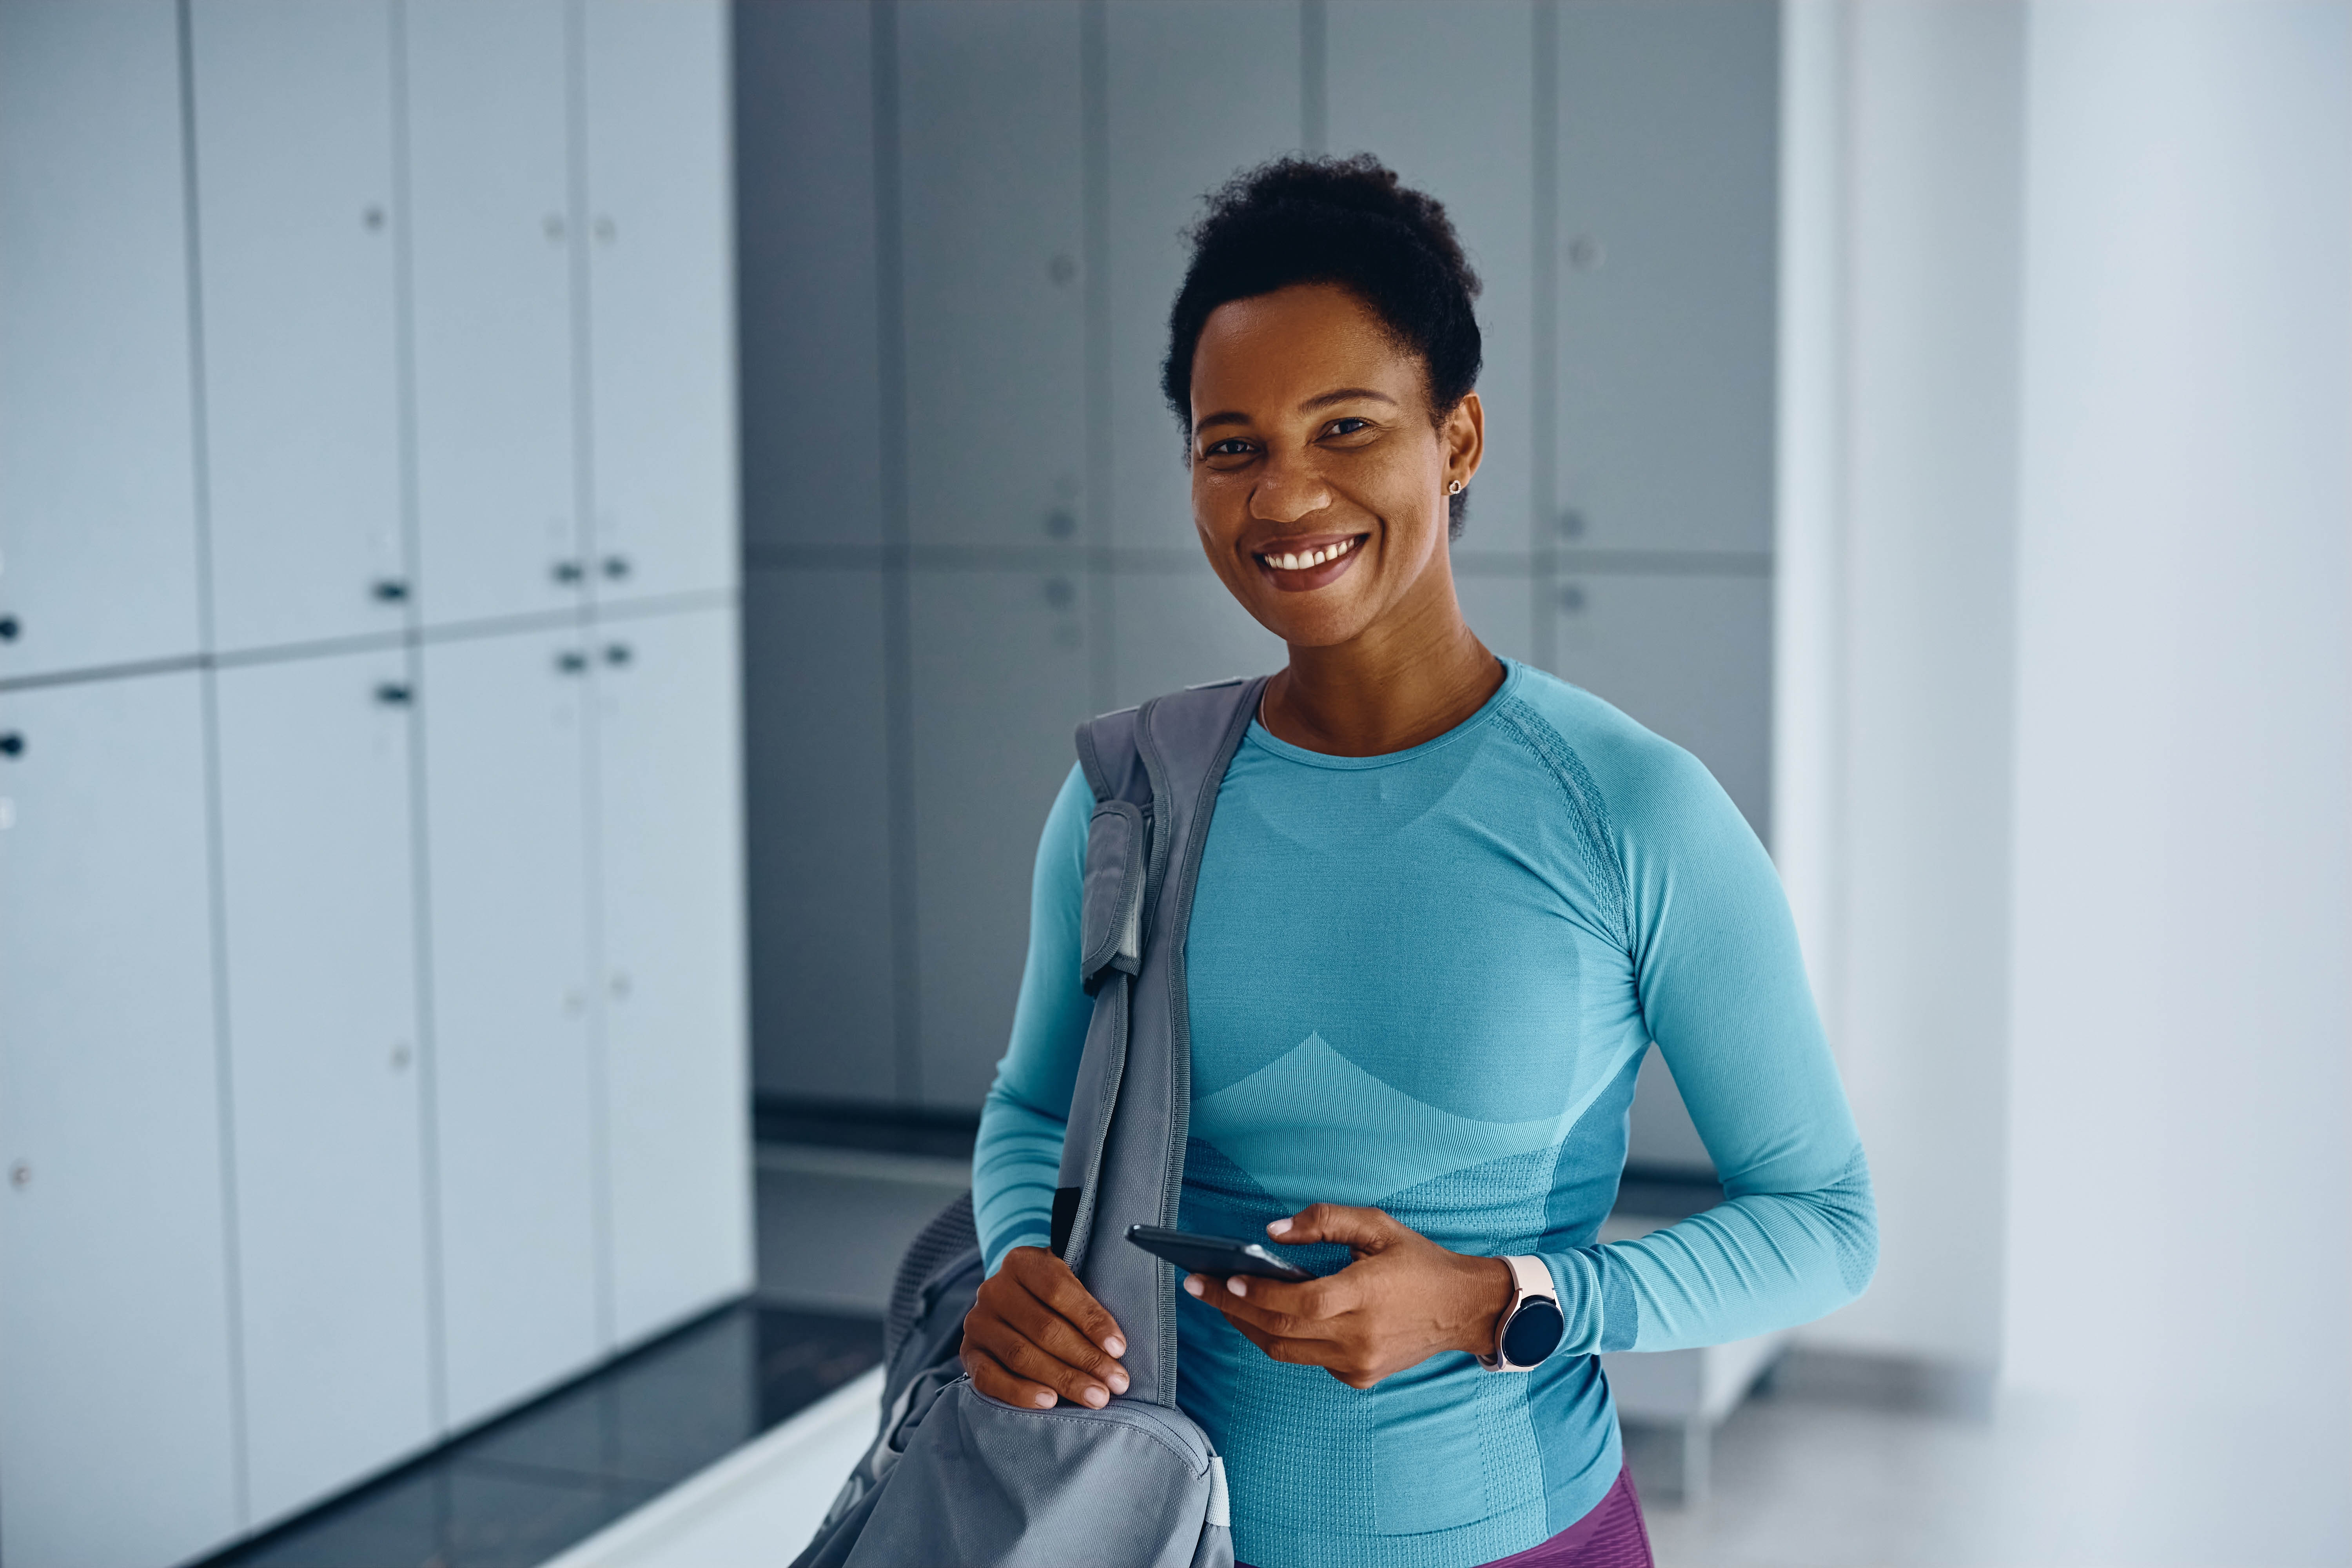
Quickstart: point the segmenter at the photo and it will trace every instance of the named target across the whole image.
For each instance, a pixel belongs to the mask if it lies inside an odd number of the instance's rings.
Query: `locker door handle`
[[[558,672],[568,675],[580,675],[588,668],[588,659],[583,653],[568,651],[557,656],[556,666]]]
[[[378,685],[374,691],[375,700],[380,703],[388,706],[402,706],[410,703],[414,696],[413,689],[407,685],[394,682],[386,682]]]
[[[373,584],[372,593],[374,599],[380,603],[392,604],[404,602],[409,597],[409,584],[403,579],[385,578],[378,580]]]
[[[21,732],[14,731],[0,734],[0,755],[13,759],[22,756],[26,748],[25,740]]]
[[[562,560],[554,563],[551,569],[553,581],[563,585],[577,585],[583,581],[585,574],[583,565],[575,560]]]
[[[630,646],[625,643],[612,643],[604,649],[604,658],[606,665],[617,667],[628,665],[633,659],[633,651]]]
[[[15,641],[20,634],[20,623],[15,616],[0,616],[0,641]]]
[[[603,575],[609,580],[623,580],[630,575],[631,566],[626,557],[614,553],[604,558],[602,563]]]

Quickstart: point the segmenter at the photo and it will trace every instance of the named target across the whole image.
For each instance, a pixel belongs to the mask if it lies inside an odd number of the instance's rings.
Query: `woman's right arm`
[[[1129,1385],[1117,1359],[1126,1349],[1117,1324],[1049,1249],[1051,1210],[1069,1108],[1093,1005],[1079,982],[1079,933],[1087,830],[1095,802],[1080,771],[1074,766],[1045,821],[1033,878],[1031,938],[1009,1047],[984,1102],[974,1155],[972,1205],[989,1273],[965,1321],[962,1361],[977,1389],[1005,1403],[1046,1407],[1062,1399],[1098,1406]]]

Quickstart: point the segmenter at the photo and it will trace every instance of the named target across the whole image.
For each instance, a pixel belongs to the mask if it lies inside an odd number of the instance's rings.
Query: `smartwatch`
[[[1488,1371],[1524,1372],[1532,1370],[1555,1350],[1564,1336],[1565,1320],[1549,1269],[1538,1257],[1517,1256],[1503,1258],[1513,1273],[1514,1297],[1498,1322],[1496,1353],[1477,1358]]]

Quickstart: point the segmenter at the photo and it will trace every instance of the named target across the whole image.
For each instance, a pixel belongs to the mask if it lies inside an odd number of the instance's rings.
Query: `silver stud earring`
[[[1447,492],[1449,496],[1459,495],[1465,488],[1464,482],[1458,479],[1450,483]]]

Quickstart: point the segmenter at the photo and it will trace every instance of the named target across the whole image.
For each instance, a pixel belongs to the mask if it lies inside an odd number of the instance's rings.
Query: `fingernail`
[[[1246,1296],[1246,1287],[1244,1278],[1240,1276],[1233,1276],[1228,1279],[1228,1288],[1231,1293],[1239,1296]]]
[[[1050,1390],[1040,1390],[1033,1398],[1033,1403],[1039,1408],[1051,1407],[1055,1402],[1055,1396]]]
[[[1124,1373],[1113,1372],[1108,1375],[1108,1381],[1114,1393],[1123,1394],[1127,1392],[1129,1386],[1129,1380]]]
[[[1202,1280],[1197,1276],[1187,1276],[1183,1282],[1183,1288],[1191,1295],[1199,1299],[1204,1295],[1204,1288]],[[1119,1353],[1117,1350],[1111,1353]]]
[[[1114,1335],[1103,1342],[1106,1352],[1114,1356],[1123,1355],[1125,1349],[1125,1342],[1119,1336]]]
[[[1100,1408],[1108,1404],[1109,1395],[1106,1390],[1097,1385],[1090,1385],[1084,1391],[1084,1400],[1090,1407]]]
[[[1270,1235],[1278,1237],[1286,1234],[1293,1226],[1293,1220],[1286,1217],[1269,1223],[1266,1228]]]

